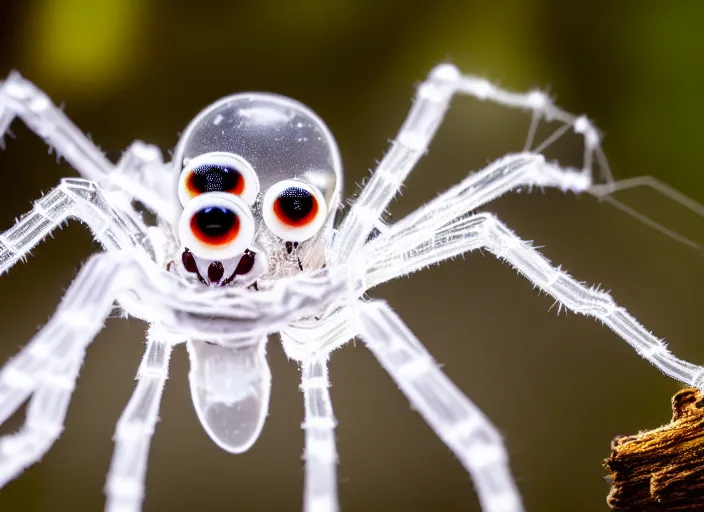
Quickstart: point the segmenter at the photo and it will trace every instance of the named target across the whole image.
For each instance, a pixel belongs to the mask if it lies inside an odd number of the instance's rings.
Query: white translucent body
[[[199,419],[210,436],[220,447],[233,453],[240,453],[249,449],[258,437],[263,427],[268,409],[271,380],[271,375],[265,357],[265,346],[266,338],[254,342],[251,346],[235,349],[195,340],[189,341],[187,346],[191,360],[190,384],[192,397]]]
[[[468,251],[484,249],[509,263],[532,283],[570,309],[600,320],[662,372],[684,383],[704,389],[704,368],[675,358],[662,340],[652,335],[606,293],[585,285],[554,266],[490,213],[471,213],[499,196],[518,188],[549,187],[604,196],[624,185],[613,182],[601,151],[599,134],[586,118],[573,116],[557,108],[543,93],[512,94],[483,80],[461,74],[451,65],[440,65],[420,87],[413,108],[394,143],[333,236],[328,223],[324,226],[325,268],[280,277],[258,292],[241,287],[208,288],[165,270],[175,242],[169,225],[180,214],[177,192],[162,185],[174,177],[173,164],[164,164],[157,149],[137,141],[114,166],[38,89],[15,73],[0,85],[0,135],[17,115],[75,168],[83,178],[63,180],[11,228],[0,235],[0,272],[6,272],[56,227],[72,217],[85,223],[106,251],[89,259],[69,288],[54,317],[0,372],[0,423],[30,399],[24,428],[0,440],[0,486],[43,456],[61,432],[73,387],[86,350],[116,302],[128,313],[150,323],[146,353],[139,368],[137,387],[118,423],[115,435],[115,451],[106,485],[107,511],[134,512],[141,509],[150,440],[154,431],[172,347],[186,342],[191,362],[190,380],[193,403],[204,428],[218,445],[231,452],[243,452],[257,440],[268,410],[271,375],[264,355],[267,335],[279,332],[286,354],[301,363],[305,414],[305,511],[338,510],[334,413],[328,390],[327,359],[332,351],[356,336],[364,342],[417,410],[471,474],[484,512],[511,512],[524,510],[500,435],[487,417],[446,377],[423,346],[386,302],[363,300],[364,293],[376,285]],[[524,152],[506,156],[480,170],[403,219],[383,225],[381,215],[431,141],[452,96],[458,93],[532,111],[533,121]],[[558,121],[562,127],[537,150],[571,128],[584,137],[584,166],[577,170],[549,163],[531,147],[536,125],[541,119]],[[651,185],[700,214],[702,207],[649,177],[626,185]],[[146,228],[133,206],[134,200],[143,203],[165,221],[157,228]],[[326,191],[326,201],[335,206],[340,183],[333,183]],[[604,183],[594,184],[593,162],[600,162]],[[334,147],[329,151],[334,173],[339,173],[339,158]],[[279,120],[275,111],[259,119],[264,123]],[[189,149],[185,143],[176,151],[179,161]],[[260,177],[263,193],[272,185]]]

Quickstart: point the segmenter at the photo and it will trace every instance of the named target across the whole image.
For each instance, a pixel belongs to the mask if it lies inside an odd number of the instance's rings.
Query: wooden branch
[[[673,417],[671,423],[654,430],[641,432],[636,435],[619,437],[612,441],[611,456],[603,463],[610,474],[612,485],[607,501],[611,509],[621,512],[645,512],[704,511],[704,395],[692,388],[679,391],[672,399]]]

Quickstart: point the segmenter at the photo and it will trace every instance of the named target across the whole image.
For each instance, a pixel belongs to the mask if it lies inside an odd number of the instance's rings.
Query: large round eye
[[[187,204],[182,214],[179,225],[179,236],[183,245],[189,248],[192,253],[204,259],[223,260],[242,254],[252,241],[255,229],[254,219],[249,208],[239,197],[224,192],[214,192],[195,197]]]
[[[179,180],[178,191],[180,201],[183,207],[194,197],[207,192],[224,192],[240,196],[249,206],[255,202],[259,189],[259,181],[257,175],[249,163],[239,156],[228,153],[216,152],[200,155],[190,160],[181,173]]]
[[[273,185],[265,194],[262,205],[262,216],[268,228],[277,236],[287,241],[300,242],[307,240],[316,234],[322,226],[328,213],[325,199],[319,190],[305,182],[297,180],[284,180]]]

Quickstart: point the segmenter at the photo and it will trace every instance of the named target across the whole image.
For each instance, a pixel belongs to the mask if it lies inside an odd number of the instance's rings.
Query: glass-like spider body
[[[136,141],[115,165],[38,89],[15,72],[0,84],[0,136],[18,116],[76,169],[82,178],[65,178],[11,228],[0,235],[0,272],[6,272],[63,221],[74,217],[88,226],[106,251],[91,257],[72,283],[53,318],[20,353],[0,370],[0,424],[29,399],[27,421],[19,432],[0,439],[0,486],[41,458],[59,436],[84,353],[116,303],[128,314],[151,324],[135,391],[116,427],[115,450],[106,486],[107,511],[133,512],[141,509],[150,440],[154,432],[172,347],[185,342],[192,363],[189,377],[192,399],[203,427],[218,445],[233,453],[245,451],[258,439],[268,410],[271,377],[264,353],[268,335],[279,332],[286,355],[300,362],[305,409],[305,511],[337,511],[335,424],[328,388],[327,360],[331,351],[357,336],[364,342],[420,413],[471,474],[484,512],[512,512],[524,510],[500,435],[486,416],[452,383],[387,303],[366,299],[365,292],[376,285],[468,251],[483,249],[507,261],[533,284],[573,311],[598,318],[665,374],[702,390],[704,369],[678,359],[606,293],[586,286],[554,266],[491,214],[474,212],[498,196],[519,188],[551,187],[603,196],[619,188],[607,168],[598,132],[586,117],[565,113],[542,92],[511,93],[442,63],[419,87],[415,103],[393,144],[337,227],[334,223],[341,197],[342,168],[337,147],[324,123],[304,105],[278,95],[247,93],[224,98],[201,112],[184,131],[171,162],[164,163],[158,148]],[[404,218],[391,224],[381,221],[386,208],[429,145],[454,94],[464,94],[533,112],[529,138],[522,152],[506,156],[475,173]],[[540,120],[559,122],[558,136],[570,127],[584,138],[584,161],[581,169],[563,168],[539,155],[546,142],[532,149],[535,129]],[[156,214],[156,226],[144,223],[138,204]],[[598,161],[606,183],[595,184],[591,166]],[[671,189],[650,180],[645,183],[672,195]],[[701,205],[685,204],[701,214]]]
[[[172,224],[178,226],[178,237],[184,248],[182,260],[188,271],[207,284],[262,287],[284,276],[294,275],[304,269],[319,269],[324,263],[324,249],[340,199],[342,172],[339,152],[330,132],[321,120],[305,106],[290,99],[269,94],[249,93],[223,98],[199,114],[185,131],[174,155],[174,175],[178,177],[177,198],[184,210]]]

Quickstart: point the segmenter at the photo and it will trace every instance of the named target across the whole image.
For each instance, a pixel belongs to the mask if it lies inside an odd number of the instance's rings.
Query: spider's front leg
[[[11,123],[16,116],[22,119],[29,128],[42,138],[74,167],[83,177],[99,183],[104,183],[106,176],[114,166],[105,156],[60,109],[55,106],[46,94],[16,72],[12,72],[0,85],[0,138],[7,132]]]
[[[0,148],[4,134],[8,132],[11,123],[15,117],[19,117],[28,127],[38,135],[85,178],[95,182],[107,189],[113,187],[129,193],[131,197],[139,200],[152,210],[169,219],[173,214],[172,198],[167,196],[163,184],[169,177],[169,169],[164,165],[160,151],[154,146],[137,141],[129,147],[117,165],[109,161],[103,153],[50,99],[46,94],[16,72],[12,72],[0,85]]]
[[[117,205],[113,205],[111,201],[94,182],[82,179],[64,179],[60,184],[34,203],[33,209],[18,220],[13,227],[0,234],[0,274],[9,270],[17,261],[25,259],[31,250],[55,229],[70,218],[76,219],[86,224],[96,239],[108,250],[115,250],[135,248],[151,254],[153,250],[146,229],[142,222],[128,211],[120,210]]]
[[[327,362],[330,352],[342,345],[354,337],[352,315],[354,311],[348,307],[343,307],[320,320],[310,320],[299,322],[286,328],[280,333],[284,349],[288,357],[301,362],[301,387],[304,397],[305,418],[302,427],[305,432],[305,448],[304,452],[305,466],[304,512],[336,512],[339,508],[337,486],[337,451],[334,431],[337,424],[335,419],[330,395]]]
[[[472,174],[445,192],[402,219],[387,227],[386,231],[366,245],[363,250],[371,261],[383,260],[399,250],[406,251],[422,243],[427,242],[437,233],[444,230],[447,224],[512,190],[522,187],[554,187],[564,191],[582,192],[588,190],[592,181],[588,174],[572,171],[547,162],[541,155],[526,153],[518,153],[501,158],[479,171]]]
[[[340,226],[332,246],[331,257],[335,262],[344,261],[364,244],[373,228],[378,225],[384,211],[422,155],[427,149],[441,123],[452,97],[456,94],[467,95],[482,100],[490,101],[504,106],[532,111],[533,117],[524,152],[535,154],[540,148],[531,151],[532,141],[537,125],[541,119],[558,121],[564,124],[542,147],[548,145],[552,139],[560,136],[571,127],[584,138],[584,153],[583,168],[577,172],[583,174],[588,182],[587,187],[591,185],[594,154],[598,157],[608,180],[612,181],[611,175],[600,147],[600,137],[596,129],[586,117],[573,115],[557,107],[546,94],[539,91],[523,93],[514,93],[497,87],[486,80],[469,75],[462,75],[456,67],[450,64],[441,64],[434,68],[425,82],[419,86],[413,106],[392,145],[369,180]]]
[[[370,252],[371,264],[367,279],[372,286],[468,251],[484,249],[505,260],[543,291],[557,299],[563,306],[573,311],[599,319],[633,347],[639,354],[667,375],[688,385],[704,390],[704,368],[679,359],[668,350],[666,344],[644,328],[624,308],[617,305],[608,293],[583,285],[563,271],[552,266],[545,257],[517,236],[493,215],[484,213],[456,219],[434,232],[426,233],[424,241],[412,237],[413,244],[406,244],[406,237],[400,236],[385,244],[386,256],[378,251],[381,245]]]
[[[0,424],[16,411],[33,392],[24,429],[16,435],[4,438],[0,445],[0,486],[42,456],[60,433],[68,404],[83,357],[84,348],[102,326],[115,298],[113,289],[121,267],[131,256],[126,256],[128,251],[150,255],[152,251],[144,226],[131,215],[113,208],[98,186],[88,180],[74,179],[67,180],[36,202],[32,211],[23,217],[9,230],[0,235],[0,271],[6,271],[68,217],[73,217],[87,224],[96,238],[111,252],[93,257],[82,269],[53,318],[16,357],[10,360],[0,371]]]
[[[304,453],[305,467],[304,512],[335,512],[339,509],[337,487],[337,452],[334,431],[337,424],[334,415],[329,390],[327,359],[323,356],[305,361],[302,366],[301,389],[304,395],[305,417],[302,427],[305,431],[305,448]]]
[[[624,308],[618,305],[608,293],[584,285],[565,272],[552,266],[544,256],[518,237],[492,214],[478,214],[475,219],[481,220],[481,224],[474,237],[481,247],[514,266],[517,270],[542,290],[556,299],[565,307],[575,312],[599,319],[636,350],[636,352],[655,366],[665,374],[688,385],[704,390],[704,368],[682,360],[673,355],[667,348],[666,344],[647,330]]]
[[[43,373],[42,384],[34,393],[27,410],[25,423],[20,431],[0,438],[0,488],[17,476],[23,470],[41,458],[61,434],[67,410],[84,357],[84,350],[77,350],[75,354],[60,363],[49,364]],[[9,377],[4,370],[0,375],[0,379],[7,379],[6,386],[16,386],[21,382],[22,374],[17,372],[14,377]],[[22,402],[12,404],[5,402],[4,407],[14,406],[13,413]]]
[[[523,510],[521,499],[508,465],[508,457],[500,434],[478,407],[468,398],[445,376],[419,341],[390,307],[385,302],[360,302],[357,308],[357,321],[362,339],[413,405],[447,446],[452,450],[472,476],[483,512],[518,512]]]
[[[107,497],[106,512],[116,512],[139,511],[145,494],[144,487],[150,443],[157,423],[162,393],[168,376],[169,361],[173,345],[185,340],[177,339],[157,326],[151,325],[147,337],[147,347],[137,374],[137,385],[127,406],[119,419],[114,437],[115,448],[105,489]]]
[[[34,392],[23,427],[18,433],[0,438],[0,487],[16,476],[44,455],[61,433],[68,405],[86,348],[101,329],[112,307],[119,289],[127,282],[126,265],[130,260],[124,253],[104,253],[92,257],[84,266],[69,288],[57,311],[46,325],[41,329],[24,349],[0,370],[0,424],[19,408],[29,395]]]
[[[113,208],[98,186],[86,179],[66,180],[35,203],[32,211],[20,218],[14,226],[0,235],[0,272],[8,271],[18,260],[25,258],[31,249],[54,229],[68,218],[75,218],[87,224],[96,238],[108,251],[135,250],[151,254],[152,249],[144,226],[133,217]],[[0,424],[4,422],[42,381],[37,366],[43,364],[42,354],[35,351],[30,345],[0,371]]]

